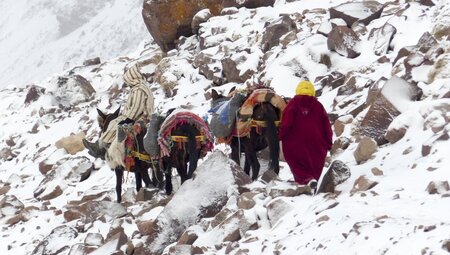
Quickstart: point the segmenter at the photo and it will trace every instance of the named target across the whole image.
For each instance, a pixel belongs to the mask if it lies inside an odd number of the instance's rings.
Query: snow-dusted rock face
[[[331,165],[325,174],[317,191],[317,193],[328,192],[335,192],[336,188],[336,186],[344,182],[348,179],[349,179],[351,175],[351,171],[349,167],[343,162],[339,160],[335,160],[337,161],[333,161]]]
[[[70,248],[68,244],[71,240],[75,239],[78,235],[78,232],[74,229],[68,226],[63,225],[56,228],[52,230],[50,234],[37,246],[31,254],[36,255],[47,254],[51,255],[55,255],[67,252]]]
[[[328,36],[327,45],[329,50],[334,51],[343,56],[350,58],[354,58],[358,57],[361,53],[360,46],[360,40],[357,34],[351,29],[347,27],[343,26],[337,26],[331,30]]]
[[[90,82],[80,75],[71,75],[73,76],[62,77],[58,77],[56,90],[54,91],[54,95],[56,100],[58,104],[60,104],[64,107],[71,107],[75,106],[80,103],[89,101],[94,97],[95,91]]]
[[[193,178],[184,183],[164,209],[153,224],[153,232],[149,233],[145,246],[148,254],[160,254],[167,245],[177,240],[187,227],[198,222],[201,218],[214,216],[219,212],[226,203],[228,199],[228,194],[232,194],[238,192],[238,187],[250,183],[250,179],[242,170],[239,166],[225,156],[222,152],[216,151],[198,167]]]

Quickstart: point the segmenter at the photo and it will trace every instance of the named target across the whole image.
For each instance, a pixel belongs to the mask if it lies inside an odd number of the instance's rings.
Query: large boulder
[[[45,93],[45,88],[40,87],[35,85],[33,85],[28,88],[28,92],[25,99],[25,104],[30,104],[30,103],[39,99],[39,97]]]
[[[127,214],[126,209],[122,205],[112,201],[89,201],[79,204],[75,201],[65,206],[65,210],[63,215],[66,221],[69,222],[76,219],[83,219],[84,223],[93,222],[106,215],[112,218],[118,218],[123,216]]]
[[[272,22],[267,24],[266,25],[262,39],[261,44],[261,48],[263,52],[267,52],[269,50],[273,47],[279,45],[280,39],[282,36],[292,31],[296,31],[296,24],[288,15],[284,15]]]
[[[215,85],[219,86],[224,84],[225,79],[222,74],[222,64],[220,60],[216,59],[217,54],[213,54],[203,51],[197,54],[196,54],[194,59],[193,66],[199,69],[199,73],[203,75],[209,80],[211,80],[214,84]]]
[[[188,37],[193,35],[192,26],[193,17],[200,11],[204,9],[209,9],[211,15],[219,15],[224,7],[237,7],[256,8],[264,6],[272,6],[276,0],[173,0],[169,1],[165,0],[145,0],[143,6],[142,15],[147,28],[154,40],[161,48],[165,53],[176,48],[177,41],[180,36]]]
[[[360,132],[364,135],[368,136],[378,141],[386,132],[393,119],[403,111],[407,109],[409,104],[412,100],[416,99],[418,91],[417,91],[415,86],[398,77],[393,76],[386,82],[380,92],[373,101],[373,102],[366,115],[362,121],[360,127]]]
[[[356,161],[359,164],[370,159],[375,152],[377,151],[378,147],[376,141],[369,137],[363,137],[360,141],[356,149],[353,154]]]
[[[348,27],[351,27],[353,23],[357,21],[367,25],[373,20],[379,18],[383,10],[383,4],[381,4],[376,1],[363,1],[359,2],[348,2],[329,9],[331,19],[336,18],[340,18],[346,21]]]
[[[192,30],[193,33],[196,34],[198,33],[200,26],[200,24],[205,22],[209,20],[210,19],[212,15],[209,9],[204,9],[195,14],[192,20],[191,26]]]
[[[345,57],[352,58],[356,58],[361,54],[360,47],[360,40],[357,34],[351,29],[347,27],[343,26],[338,26],[333,28],[331,32],[329,33],[327,41],[327,46],[330,51],[334,51],[341,55]]]
[[[221,60],[223,70],[223,74],[228,82],[242,83],[253,76],[257,72],[258,68],[259,58],[258,53],[249,53],[248,51],[244,50],[233,55],[225,58]],[[254,60],[258,57],[257,61]]]
[[[236,192],[242,186],[251,182],[250,178],[244,173],[240,167],[228,158],[221,151],[216,151],[205,160],[197,169],[193,178],[184,183],[156,219],[146,240],[144,249],[146,254],[161,254],[164,248],[169,244],[177,241],[186,229],[190,226],[199,222],[200,218],[212,217],[222,210],[228,200],[228,196]]]

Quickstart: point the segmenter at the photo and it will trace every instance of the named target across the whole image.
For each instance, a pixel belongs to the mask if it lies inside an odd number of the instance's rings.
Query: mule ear
[[[102,111],[97,108],[97,110],[98,114],[101,119],[105,119],[106,117],[106,116]]]
[[[120,112],[120,107],[121,109],[120,105],[115,112],[114,111],[113,116],[118,117]]]
[[[214,89],[212,89],[211,94],[211,96],[213,100],[217,100],[219,97],[219,96],[218,92]]]
[[[235,86],[231,88],[229,92],[229,94],[230,94],[236,90],[236,86]]]

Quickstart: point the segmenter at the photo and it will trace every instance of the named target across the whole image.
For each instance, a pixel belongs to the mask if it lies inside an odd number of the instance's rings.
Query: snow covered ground
[[[275,196],[273,190],[296,189],[288,165],[282,161],[279,179],[266,183],[260,179],[246,186],[255,204],[249,208],[241,208],[237,203],[243,196],[230,187],[222,214],[227,216],[217,225],[211,223],[219,217],[202,219],[187,229],[198,237],[185,247],[173,243],[165,249],[165,254],[182,254],[194,246],[202,249],[204,254],[448,254],[450,243],[449,138],[450,42],[442,39],[435,42],[442,51],[438,57],[427,51],[393,62],[402,48],[406,46],[422,47],[416,43],[425,32],[433,32],[450,13],[447,1],[441,0],[433,7],[401,1],[387,6],[382,16],[369,23],[360,34],[361,55],[351,60],[327,49],[327,37],[316,32],[321,24],[329,19],[328,9],[345,1],[304,0],[300,1],[277,1],[275,7],[239,10],[236,14],[214,17],[202,25],[200,36],[204,37],[209,46],[201,51],[197,46],[199,41],[196,36],[188,37],[178,49],[167,53],[168,68],[151,61],[143,70],[154,75],[151,86],[159,112],[180,106],[207,117],[210,103],[206,98],[213,84],[192,65],[194,59],[202,53],[211,56],[211,66],[222,66],[213,60],[229,57],[237,62],[238,69],[243,74],[248,70],[257,71],[250,79],[241,83],[226,83],[214,89],[225,93],[233,86],[244,87],[253,80],[268,83],[281,95],[292,96],[297,82],[306,78],[312,81],[333,71],[347,75],[346,82],[354,75],[355,82],[335,87],[323,86],[320,99],[329,113],[335,113],[343,127],[333,126],[335,139],[348,140],[348,147],[337,150],[327,161],[341,160],[350,168],[351,176],[332,193],[291,196],[285,194]],[[136,201],[133,175],[125,175],[122,206],[115,203],[115,175],[101,160],[95,160],[83,150],[71,154],[54,144],[61,138],[82,132],[92,141],[99,133],[96,108],[111,112],[124,103],[127,91],[122,85],[123,70],[135,62],[158,58],[161,54],[153,44],[146,44],[148,36],[140,15],[140,0],[129,3],[113,0],[104,2],[88,1],[80,5],[44,1],[1,1],[0,8],[9,10],[0,19],[0,45],[1,72],[0,111],[0,251],[4,254],[87,254],[105,243],[95,254],[108,254],[117,249],[126,250],[126,246],[114,235],[122,231],[127,236],[128,246],[141,247],[146,240],[140,223],[155,220],[164,210],[166,196],[159,192],[151,201]],[[358,131],[370,109],[368,105],[359,111],[354,110],[365,103],[373,88],[365,84],[394,76],[407,77],[424,92],[419,101],[411,100],[410,87],[394,79],[380,91],[398,110],[387,130],[406,130],[400,140],[379,145],[367,161],[357,162],[354,155],[362,138]],[[287,12],[293,17],[303,13],[303,18],[293,18],[298,28],[290,42],[280,43],[264,54],[260,48],[265,22],[271,22]],[[374,54],[375,43],[369,36],[371,29],[383,26],[387,21],[397,29],[388,52],[379,56]],[[85,77],[95,91],[92,95],[83,94],[81,90],[61,91],[61,77],[71,77],[68,72]],[[44,90],[36,100],[24,105],[32,82]],[[80,66],[84,59],[100,56],[104,63],[94,66]],[[176,92],[173,97],[166,97],[162,82],[172,83]],[[189,182],[200,188],[193,193],[211,192],[209,184]],[[196,200],[165,213],[170,214],[189,206],[208,202]],[[229,163],[221,163],[211,167],[215,174]],[[238,228],[239,238],[225,241]],[[322,55],[328,55],[331,65],[322,64]],[[229,153],[230,149],[222,144],[215,149]],[[80,177],[89,172],[90,176],[80,183]],[[11,42],[22,43],[20,50],[16,48]],[[241,222],[256,224],[252,229]],[[23,16],[13,15],[27,9]],[[434,62],[426,65],[421,58]],[[4,88],[9,82],[16,86]],[[174,201],[184,198],[182,193]],[[232,178],[225,174],[220,178]]]

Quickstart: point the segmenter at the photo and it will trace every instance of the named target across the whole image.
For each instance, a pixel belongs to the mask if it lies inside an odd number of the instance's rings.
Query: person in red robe
[[[289,166],[296,182],[302,185],[310,185],[314,190],[317,186],[317,182],[321,175],[325,162],[327,151],[331,149],[332,143],[332,129],[326,112],[323,106],[315,96],[315,90],[313,84],[308,81],[301,81],[296,88],[296,96],[289,101],[283,112],[279,132],[279,137],[282,142],[282,148],[285,159]]]

